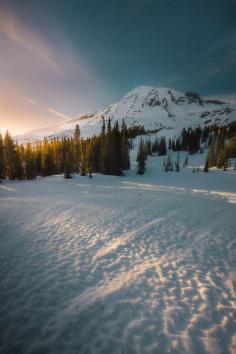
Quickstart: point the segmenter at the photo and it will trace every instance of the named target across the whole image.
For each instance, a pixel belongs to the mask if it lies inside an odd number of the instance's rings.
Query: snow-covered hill
[[[76,123],[80,125],[82,136],[86,137],[100,132],[103,116],[107,121],[110,116],[112,121],[118,120],[121,123],[124,118],[128,126],[143,125],[146,130],[156,130],[161,129],[159,135],[177,136],[183,127],[190,127],[214,124],[220,125],[229,123],[236,120],[236,105],[231,104],[216,100],[204,99],[195,93],[188,93],[184,94],[167,88],[158,88],[146,86],[139,86],[127,94],[118,102],[109,106],[103,110],[97,112],[86,114],[74,119],[68,120],[56,126],[49,128],[32,131],[24,135],[16,137],[22,141],[41,139],[44,137],[68,135],[73,133]]]

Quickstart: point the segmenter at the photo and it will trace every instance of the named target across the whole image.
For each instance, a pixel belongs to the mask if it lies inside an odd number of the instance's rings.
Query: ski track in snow
[[[157,353],[236,354],[236,302],[235,287],[236,275],[235,250],[236,174],[212,172],[210,178],[208,174],[200,173],[195,175],[188,171],[181,173],[137,176],[132,172],[125,178],[97,176],[91,180],[80,176],[66,182],[60,175],[31,182],[4,183],[0,190],[0,266],[0,353],[49,353],[110,354]],[[152,158],[149,164],[155,169],[156,158]]]

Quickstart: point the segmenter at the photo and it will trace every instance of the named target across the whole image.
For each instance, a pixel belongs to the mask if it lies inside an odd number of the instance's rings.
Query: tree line
[[[38,176],[47,176],[64,173],[65,178],[71,178],[75,173],[79,173],[83,176],[88,175],[91,177],[93,172],[99,172],[104,174],[121,176],[125,170],[130,169],[129,150],[129,136],[127,127],[124,120],[120,128],[117,121],[112,127],[110,118],[107,123],[103,118],[102,128],[99,135],[91,137],[85,139],[81,138],[79,125],[76,126],[74,133],[72,137],[66,137],[49,139],[45,138],[41,141],[24,144],[17,144],[7,131],[4,138],[0,133],[0,179],[8,178],[12,180],[34,179]]]
[[[221,127],[213,130],[211,135],[209,139],[209,148],[207,157],[205,162],[204,171],[207,172],[210,167],[216,167],[220,169],[223,168],[225,171],[231,164],[230,158],[236,158],[236,127],[232,126],[228,127]],[[234,167],[236,169],[236,163]]]
[[[141,138],[140,140],[137,158],[137,174],[144,174],[146,167],[146,161],[148,157],[153,155],[153,154],[161,156],[167,155],[168,149],[174,151],[185,151],[187,152],[183,167],[187,166],[188,162],[188,154],[203,153],[204,148],[208,148],[208,155],[205,164],[204,171],[207,172],[209,167],[215,166],[218,168],[222,168],[226,169],[230,164],[229,159],[236,157],[236,124],[232,123],[226,127],[210,126],[191,128],[183,128],[179,138],[170,138],[168,142],[168,147],[164,136],[157,138],[157,136],[153,142],[150,138],[145,139]],[[163,167],[164,171],[180,171],[179,155],[177,156],[177,160],[173,162],[168,154],[166,161],[164,158]],[[197,171],[200,168],[194,167]]]

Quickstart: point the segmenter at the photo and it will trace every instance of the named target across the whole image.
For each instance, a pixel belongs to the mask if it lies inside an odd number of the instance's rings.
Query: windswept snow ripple
[[[195,181],[187,188],[179,183],[165,183],[163,179],[158,184],[148,178],[118,178],[97,176],[91,180],[79,177],[67,182],[60,177],[47,178],[32,182],[5,183],[0,190],[0,245],[0,353],[22,353],[27,354],[38,353],[95,354],[170,353],[235,354],[236,348],[235,246],[235,210],[236,191],[221,191],[215,186],[211,191],[205,180],[197,186]],[[189,174],[189,178],[195,179],[194,174]],[[176,177],[180,182],[183,175]]]

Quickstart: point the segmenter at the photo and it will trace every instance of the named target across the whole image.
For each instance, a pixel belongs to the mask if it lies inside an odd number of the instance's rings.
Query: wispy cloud
[[[42,127],[55,124],[55,120],[61,121],[89,110],[98,108],[99,97],[102,91],[103,81],[97,74],[94,68],[80,55],[79,48],[73,45],[63,32],[63,28],[56,28],[49,24],[47,29],[37,27],[32,18],[27,17],[23,18],[4,2],[0,1],[0,74],[0,116],[0,126],[8,126],[13,132],[20,132],[37,127]]]
[[[45,29],[34,27],[31,22],[25,21],[16,15],[14,11],[10,8],[0,4],[0,44],[2,51],[8,52],[8,59],[16,65],[17,64],[19,69],[28,70],[36,76],[38,71],[45,76],[49,82],[49,75],[53,75],[66,82],[70,82],[74,85],[79,83],[80,85],[87,86],[97,84],[98,79],[94,69],[89,64],[79,53],[78,49],[73,47],[69,39],[65,36],[61,30],[58,30],[58,38],[50,38],[50,28],[46,33]]]
[[[234,93],[226,94],[214,95],[214,97],[212,96],[208,96],[207,98],[216,98],[216,97],[221,100],[227,103],[229,103],[236,104],[236,92]]]
[[[42,104],[38,102],[31,98],[27,97],[27,101],[44,109],[51,113],[52,113],[62,118],[70,120],[72,118],[52,108]]]
[[[0,16],[0,33],[8,39],[12,43],[17,45],[26,51],[30,53],[54,72],[59,75],[63,75],[63,69],[55,57],[52,49],[45,39],[42,39],[38,34],[34,32],[32,28],[30,29],[11,12],[7,9],[1,7]]]

